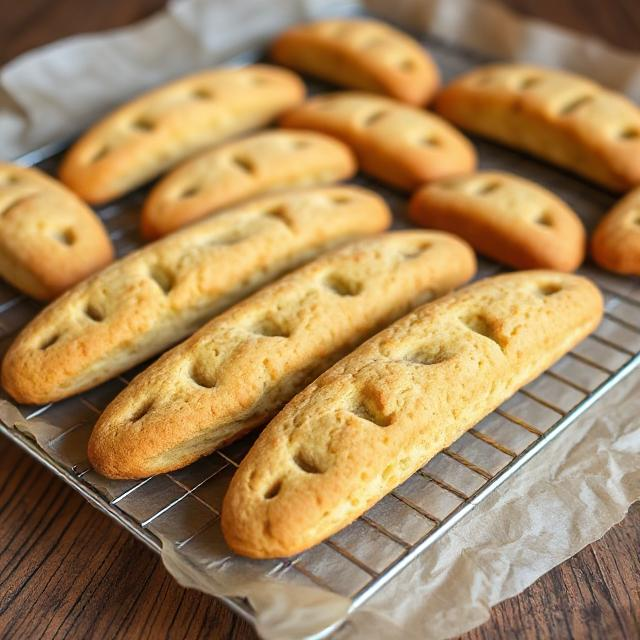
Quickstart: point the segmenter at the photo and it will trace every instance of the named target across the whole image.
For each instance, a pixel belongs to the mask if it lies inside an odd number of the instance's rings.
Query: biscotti
[[[475,272],[475,257],[469,246],[447,233],[420,231],[400,231],[361,241],[323,256],[260,291],[209,322],[191,338],[174,348],[132,381],[107,408],[93,429],[89,445],[89,458],[95,470],[111,478],[139,478],[180,468],[241,436],[270,419],[297,392],[355,346],[421,302],[443,294],[469,280]]]
[[[357,157],[360,168],[383,182],[402,189],[411,190],[425,183],[441,178],[472,172],[476,165],[476,155],[473,146],[462,134],[436,115],[414,107],[408,106],[388,98],[358,92],[341,92],[314,97],[283,116],[280,122],[285,127],[316,130],[337,137],[353,148]]]
[[[257,134],[213,149],[187,161],[159,182],[152,190],[144,204],[141,221],[142,235],[147,238],[157,238],[208,214],[264,192],[287,188],[327,184],[352,177],[356,170],[355,160],[349,148],[336,139],[313,132],[275,130]]]
[[[114,253],[111,242],[102,223],[92,210],[59,183],[36,169],[19,167],[8,163],[0,163],[0,276],[15,287],[30,296],[43,301],[53,299],[67,289],[112,261]]]
[[[19,335],[5,356],[2,368],[2,385],[18,402],[43,403],[57,400],[90,388],[147,359],[189,335],[212,317],[283,273],[311,259],[324,249],[352,238],[384,230],[390,224],[390,212],[380,197],[362,188],[335,187],[288,193],[258,199],[189,227],[131,254],[75,287],[41,312]]]
[[[266,65],[254,65],[241,68],[225,68],[197,73],[145,94],[115,111],[93,127],[76,142],[64,157],[60,170],[61,179],[85,200],[92,203],[102,203],[120,196],[154,178],[183,159],[207,147],[239,134],[265,125],[282,113],[302,101],[306,92],[301,81],[293,72]]]
[[[616,191],[624,191],[640,183],[640,109],[623,95],[610,91],[588,79],[562,71],[521,64],[497,64],[478,68],[456,79],[441,92],[436,101],[436,110],[456,125],[475,133],[531,153]]]
[[[413,196],[409,208],[409,217],[419,225],[452,232],[467,240],[477,251],[504,264],[521,269],[543,268],[564,271],[573,271],[583,262],[585,250],[586,232],[578,216],[560,199],[542,187],[528,180],[503,172],[488,171],[467,176],[435,182],[422,188]]]
[[[602,298],[597,288],[583,277],[548,271],[533,271],[497,276],[477,283],[423,306],[381,332],[336,364],[291,401],[265,429],[238,468],[223,503],[222,530],[231,549],[242,555],[258,558],[289,556],[315,545],[351,522],[519,389],[550,366],[596,327],[602,315]]]
[[[431,57],[420,44],[407,35],[382,22],[366,19],[331,19],[292,27],[279,36],[271,47],[271,58],[277,62],[296,70],[348,88],[384,94],[413,105],[424,105],[432,98],[439,84],[439,72]]]
[[[633,275],[640,275],[640,188],[637,188],[620,201],[606,214],[597,227],[592,236],[591,251],[594,260],[605,269],[622,274]]]

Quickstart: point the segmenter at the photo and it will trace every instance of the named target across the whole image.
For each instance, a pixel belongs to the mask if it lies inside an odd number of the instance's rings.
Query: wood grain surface
[[[250,626],[212,598],[180,588],[165,571],[159,559],[124,530],[87,504],[82,498],[12,444],[0,436],[0,639],[65,638],[70,640],[92,638],[248,639],[257,637]],[[607,533],[604,537],[546,575],[521,594],[493,608],[490,621],[462,637],[466,640],[539,639],[640,639],[640,504],[635,504],[624,521]],[[68,35],[117,27],[145,17],[164,4],[161,0],[23,0],[16,2],[1,0],[0,64],[29,49]],[[523,13],[603,38],[620,47],[640,49],[640,0],[507,0],[503,3]]]

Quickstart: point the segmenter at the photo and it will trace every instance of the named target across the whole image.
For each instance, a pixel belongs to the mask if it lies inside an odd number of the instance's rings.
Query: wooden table
[[[0,437],[0,638],[110,638],[239,639],[256,638],[252,628],[212,598],[178,587],[155,555],[8,441]],[[624,521],[598,541],[552,571],[520,595],[493,608],[490,621],[464,636],[465,640],[525,638],[588,639],[640,638],[640,503],[635,504]],[[5,1],[0,24],[0,64],[28,49],[74,33],[120,26],[142,18],[165,3],[160,0],[58,0],[54,3],[38,0]],[[510,0],[507,4],[523,12],[610,40],[618,46],[640,49],[640,7],[637,0]]]

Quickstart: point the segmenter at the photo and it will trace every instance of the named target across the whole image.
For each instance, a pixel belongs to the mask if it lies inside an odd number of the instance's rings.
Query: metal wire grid
[[[375,593],[413,559],[441,537],[487,495],[586,410],[611,387],[640,364],[640,284],[637,279],[622,279],[588,267],[582,271],[596,281],[606,295],[605,319],[596,332],[537,379],[530,383],[343,531],[303,554],[288,560],[256,562],[228,555],[219,527],[220,508],[228,483],[255,436],[249,436],[182,470],[136,482],[107,481],[92,470],[86,458],[86,443],[95,420],[107,404],[144,366],[138,368],[76,398],[40,407],[18,407],[27,421],[45,420],[48,426],[40,430],[40,447],[25,434],[0,423],[1,430],[154,550],[161,550],[161,538],[173,544],[186,560],[206,568],[208,558],[226,558],[238,568],[290,582],[316,585],[352,598],[354,609]],[[588,223],[612,202],[609,195],[558,171],[511,152],[477,141],[485,167],[506,167],[524,175],[533,175],[578,208]],[[138,247],[138,210],[145,194],[138,192],[99,211],[120,256]],[[5,351],[14,336],[41,306],[0,282],[0,355]],[[436,55],[449,75],[463,70],[474,57],[435,45]],[[54,171],[57,161],[54,153],[62,144],[23,158],[23,163]],[[361,183],[383,193],[396,211],[404,208],[404,199],[364,179]],[[249,604],[241,599],[223,598],[230,607],[249,619],[254,619]],[[482,278],[499,270],[495,264],[481,260],[479,274]],[[399,217],[395,226],[406,226]]]
[[[636,280],[617,278],[589,268],[585,273],[597,281],[606,297],[605,319],[596,332],[539,378],[529,384],[351,525],[325,542],[292,559],[259,563],[261,573],[280,579],[317,585],[352,598],[358,607],[413,558],[440,537],[476,503],[485,491],[512,473],[548,439],[561,430],[623,376],[640,363],[640,286]],[[254,439],[245,438],[182,470],[136,482],[106,481],[92,470],[86,458],[86,443],[93,424],[106,405],[142,367],[78,397],[37,408],[19,407],[27,420],[43,419],[56,426],[42,448],[70,474],[66,479],[99,502],[100,506],[153,548],[160,549],[160,537],[171,541],[185,558],[200,564],[208,553],[219,559],[224,544],[219,527],[220,504],[233,473]],[[141,197],[138,193],[124,203],[113,204],[100,212],[120,255],[137,246],[137,209]],[[4,351],[15,334],[41,307],[2,283],[0,287],[0,350]],[[497,266],[482,260],[481,275],[497,271]],[[46,454],[32,446],[30,450],[41,458]],[[237,563],[258,564],[247,560],[232,559]],[[25,441],[26,436],[13,432],[13,436]]]

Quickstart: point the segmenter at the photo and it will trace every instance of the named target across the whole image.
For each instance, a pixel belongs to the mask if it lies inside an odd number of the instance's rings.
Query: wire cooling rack
[[[173,545],[185,560],[204,567],[227,557],[228,562],[274,579],[319,586],[352,599],[355,610],[446,532],[623,378],[640,365],[640,282],[633,278],[618,278],[589,266],[581,270],[601,287],[606,301],[605,319],[594,333],[536,380],[530,383],[347,528],[308,551],[291,559],[259,562],[233,557],[224,545],[219,524],[222,499],[232,475],[256,436],[248,436],[182,470],[139,481],[108,481],[92,470],[86,456],[86,441],[99,414],[143,366],[82,395],[54,404],[38,407],[17,407],[17,412],[6,414],[0,430],[156,552],[161,551],[161,538]],[[588,227],[614,202],[609,194],[561,171],[497,146],[476,139],[483,168],[502,168],[527,176],[554,190],[578,211]],[[138,247],[138,211],[145,194],[143,190],[99,210],[120,256]],[[0,282],[0,356],[16,334],[38,311],[41,306]],[[434,42],[427,43],[447,78],[481,61],[473,54]],[[55,174],[61,144],[26,155],[21,161]],[[396,215],[394,227],[408,227],[404,216],[405,198],[361,177],[358,182],[385,195]],[[255,616],[245,599],[222,598],[230,607],[253,622]],[[496,264],[480,260],[479,278],[499,271]],[[253,61],[260,53],[248,52],[241,61]]]

